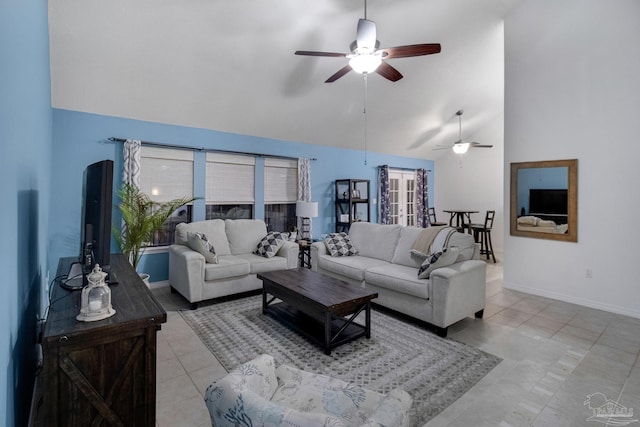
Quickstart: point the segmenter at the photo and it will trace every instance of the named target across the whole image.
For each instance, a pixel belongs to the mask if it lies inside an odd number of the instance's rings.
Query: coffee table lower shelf
[[[325,354],[330,355],[333,348],[364,336],[370,339],[370,330],[367,330],[366,326],[359,324],[344,318],[336,318],[328,314],[331,318],[329,332],[325,327],[325,319],[316,318],[291,306],[284,302],[270,303],[263,312],[271,316],[289,328],[320,345],[324,350]],[[361,311],[370,310],[370,307],[363,306]]]

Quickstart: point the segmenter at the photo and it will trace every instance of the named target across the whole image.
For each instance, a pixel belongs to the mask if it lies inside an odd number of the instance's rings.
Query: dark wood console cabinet
[[[75,320],[79,312],[81,291],[68,291],[55,283],[48,316],[44,327],[42,339],[43,357],[43,368],[37,379],[32,406],[32,424],[38,426],[148,426],[155,427],[156,391],[156,332],[166,320],[166,313],[134,270],[122,255],[111,254],[111,271],[115,272],[119,283],[110,286],[112,293],[112,305],[116,312],[115,316],[99,321],[86,323]],[[67,273],[74,258],[62,258],[59,263],[57,276]]]

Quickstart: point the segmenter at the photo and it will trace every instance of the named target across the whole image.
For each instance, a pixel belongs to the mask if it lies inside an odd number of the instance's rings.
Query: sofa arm
[[[290,269],[298,267],[298,261],[299,247],[297,243],[290,241],[285,241],[284,245],[280,248],[276,254],[276,256],[281,256],[286,258],[287,262],[287,268]]]
[[[409,426],[409,418],[408,413],[412,403],[412,398],[406,391],[399,389],[394,389],[381,401],[373,413],[361,426],[365,427]]]
[[[486,297],[486,262],[477,260],[468,260],[437,269],[430,274],[431,284],[431,293],[433,312],[432,324],[444,328],[472,314],[484,309]]]
[[[325,244],[321,241],[322,242],[314,242],[311,246],[311,266],[313,271],[318,271],[318,264],[320,256],[328,254]]]
[[[193,250],[186,246],[177,244],[169,246],[169,280],[170,286],[176,290],[190,302],[198,302],[202,300],[202,289],[204,285],[204,277],[205,259],[203,255]]]

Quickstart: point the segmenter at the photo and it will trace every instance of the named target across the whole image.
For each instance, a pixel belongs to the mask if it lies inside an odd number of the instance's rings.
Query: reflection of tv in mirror
[[[553,215],[559,215],[566,216],[568,212],[568,191],[565,189],[529,189],[529,211],[530,215],[544,216]]]

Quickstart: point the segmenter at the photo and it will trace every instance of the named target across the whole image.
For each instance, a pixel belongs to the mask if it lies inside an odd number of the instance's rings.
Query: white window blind
[[[206,158],[206,203],[211,204],[229,204],[254,202],[255,184],[255,158],[250,156],[220,153],[207,153]]]
[[[140,182],[141,190],[155,202],[167,202],[174,199],[186,197],[193,197],[193,166],[194,156],[192,151],[141,146],[141,167]]]
[[[298,180],[297,175],[297,160],[293,159],[288,159],[266,158],[264,169],[264,201],[266,204],[283,203],[294,203],[297,199]]]

